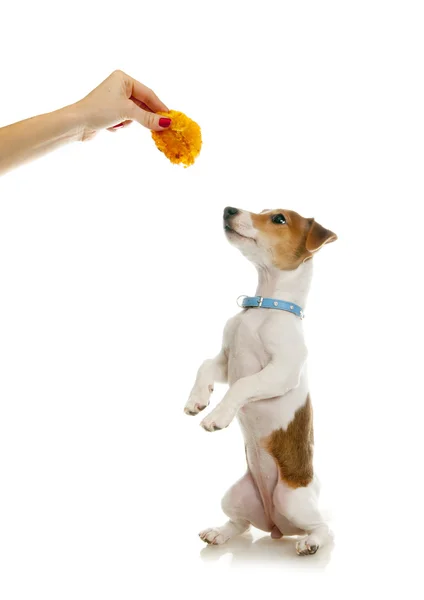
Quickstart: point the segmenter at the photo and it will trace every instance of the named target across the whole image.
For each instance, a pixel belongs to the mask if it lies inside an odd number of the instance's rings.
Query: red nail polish
[[[122,122],[112,127],[114,129],[120,128],[124,126],[124,123]]]
[[[169,118],[160,118],[159,121],[159,126],[165,128],[169,127],[171,123],[171,119]]]

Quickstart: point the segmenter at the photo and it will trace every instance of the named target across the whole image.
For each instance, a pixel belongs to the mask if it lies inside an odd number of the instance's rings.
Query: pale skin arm
[[[302,347],[296,353],[275,353],[266,367],[261,371],[253,375],[241,378],[232,385],[222,400],[202,421],[201,426],[207,431],[215,431],[227,427],[235,417],[239,409],[251,402],[282,396],[298,386],[300,378],[307,356],[306,348]]]
[[[170,125],[170,120],[161,118],[156,112],[168,112],[166,105],[148,88],[121,71],[115,71],[87,96],[78,102],[53,112],[41,115],[4,127],[0,129],[0,175],[16,167],[43,155],[70,141],[84,141],[92,138],[99,130],[106,129],[114,131],[135,121],[152,130],[162,130]]]

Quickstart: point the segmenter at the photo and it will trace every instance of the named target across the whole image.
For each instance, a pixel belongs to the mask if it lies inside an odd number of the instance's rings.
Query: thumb
[[[131,118],[150,130],[157,131],[161,131],[170,127],[171,121],[170,117],[164,117],[160,115],[147,111],[141,108],[134,103],[132,103]]]

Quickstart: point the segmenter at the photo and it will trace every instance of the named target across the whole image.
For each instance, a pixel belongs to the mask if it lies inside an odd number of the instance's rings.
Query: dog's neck
[[[303,308],[305,307],[312,277],[312,260],[308,260],[300,265],[297,269],[290,271],[279,270],[274,267],[268,267],[258,266],[258,283],[256,295],[284,300],[295,303]]]

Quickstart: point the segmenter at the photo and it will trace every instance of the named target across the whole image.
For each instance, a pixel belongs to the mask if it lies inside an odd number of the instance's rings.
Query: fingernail
[[[122,122],[112,127],[114,129],[115,129],[119,128],[124,127],[124,123]]]
[[[169,127],[171,123],[171,119],[169,118],[160,118],[159,121],[159,126],[165,128]]]

